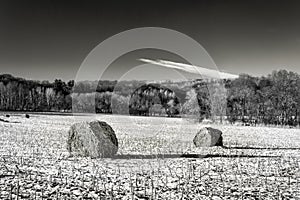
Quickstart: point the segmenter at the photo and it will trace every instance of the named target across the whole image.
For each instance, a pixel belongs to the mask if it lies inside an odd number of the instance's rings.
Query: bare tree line
[[[56,80],[52,83],[45,81],[40,82],[40,81],[25,80],[25,79],[13,77],[13,76],[8,74],[0,75],[0,110],[5,111],[65,111],[71,109],[71,91],[75,81],[70,81],[66,83],[60,80]]]
[[[86,81],[77,83],[74,87],[74,81],[65,82],[61,80],[56,80],[51,83],[47,81],[34,81],[17,78],[7,74],[0,75],[0,110],[5,111],[60,111],[70,112],[72,109],[72,98],[73,96],[73,104],[79,112],[82,107],[90,109],[81,111],[95,111],[98,113],[110,113],[140,115],[156,115],[174,117],[181,117],[184,115],[195,115],[199,120],[208,119],[223,121],[225,119],[232,123],[239,122],[247,124],[267,124],[296,126],[300,124],[300,77],[297,73],[281,70],[274,72],[266,77],[254,77],[244,74],[233,80],[214,80],[172,81],[165,81],[158,84],[150,85],[142,81]]]

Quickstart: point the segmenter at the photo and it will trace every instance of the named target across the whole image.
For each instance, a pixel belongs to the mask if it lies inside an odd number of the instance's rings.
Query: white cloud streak
[[[139,60],[143,62],[160,66],[169,68],[181,70],[186,72],[194,74],[198,74],[200,76],[213,78],[222,79],[233,79],[238,78],[238,75],[236,75],[224,72],[216,71],[218,70],[209,69],[202,67],[192,65],[188,64],[180,63],[171,61],[163,60],[158,59],[158,60],[147,59],[145,58],[140,58]]]

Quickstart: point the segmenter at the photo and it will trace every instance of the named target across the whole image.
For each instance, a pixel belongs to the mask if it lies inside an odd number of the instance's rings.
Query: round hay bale
[[[97,121],[74,123],[70,128],[68,133],[68,137],[67,146],[68,150],[71,155],[81,156],[95,158],[112,157],[117,153],[118,149],[118,141],[114,131],[110,125],[105,122],[96,120]]]
[[[30,118],[29,114],[25,114],[25,118]]]
[[[211,128],[212,127],[205,127],[201,129],[200,129],[198,133],[196,135],[193,140],[194,145],[197,147],[206,147],[219,146],[223,146],[223,142],[222,133],[220,130]]]
[[[4,115],[8,118],[11,116],[8,114]]]

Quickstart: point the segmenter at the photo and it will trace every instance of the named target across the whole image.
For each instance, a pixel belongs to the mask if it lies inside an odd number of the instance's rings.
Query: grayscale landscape
[[[62,0],[0,0],[0,200],[166,200],[300,200],[300,11],[300,1],[288,0],[226,0],[199,0],[195,1],[171,0],[129,0],[125,1],[77,0],[68,1]]]

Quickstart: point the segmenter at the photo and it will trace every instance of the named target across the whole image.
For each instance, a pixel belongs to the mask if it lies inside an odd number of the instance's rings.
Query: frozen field
[[[213,199],[300,199],[300,129],[295,129],[209,125],[223,131],[223,135],[225,148],[218,147],[208,148],[195,148],[192,142],[193,138],[202,125],[193,123],[186,120],[172,118],[130,117],[110,115],[84,116],[44,115],[32,115],[28,120],[22,115],[13,114],[8,120],[21,123],[8,123],[0,122],[0,199],[63,199]],[[66,149],[67,133],[70,126],[75,122],[92,119],[107,121],[115,131],[119,142],[119,150],[115,158],[109,159],[70,158]]]

